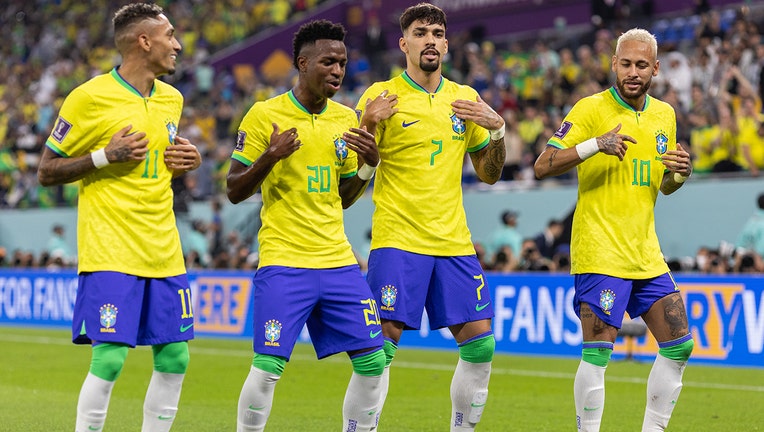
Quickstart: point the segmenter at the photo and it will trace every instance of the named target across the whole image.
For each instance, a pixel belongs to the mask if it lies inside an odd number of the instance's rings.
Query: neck
[[[408,66],[406,71],[410,78],[429,92],[432,93],[436,91],[441,81],[441,70],[440,66],[436,71],[430,72],[424,71],[418,67]]]
[[[306,110],[313,114],[318,114],[326,107],[327,101],[325,97],[313,95],[310,91],[301,86],[299,80],[296,86],[291,89],[295,97]]]
[[[147,68],[138,66],[133,63],[124,63],[117,68],[117,70],[121,77],[130,84],[145,97],[148,97],[154,85],[154,80],[158,77]]]

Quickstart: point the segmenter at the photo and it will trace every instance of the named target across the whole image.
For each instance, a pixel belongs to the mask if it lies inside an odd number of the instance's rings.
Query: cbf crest
[[[663,155],[667,150],[668,138],[664,131],[658,130],[655,135],[656,143],[656,149],[659,155]]]
[[[463,135],[466,131],[466,124],[464,120],[457,117],[455,113],[450,116],[450,117],[452,124],[452,129],[455,133],[459,135]]]
[[[599,303],[600,307],[605,314],[610,315],[612,309],[614,305],[615,297],[615,293],[611,290],[607,289],[600,292],[600,298]]]
[[[337,158],[336,166],[343,166],[348,156],[348,150],[346,141],[340,137],[334,139],[335,154]]]
[[[272,319],[265,322],[265,346],[272,346],[276,347],[280,346],[278,341],[281,335],[282,325],[278,320]]]
[[[381,290],[381,309],[387,311],[393,311],[395,310],[394,306],[397,300],[397,289],[392,285],[385,285]]]
[[[178,129],[176,124],[174,122],[170,121],[166,123],[166,127],[168,132],[168,137],[170,145],[174,144]]]
[[[112,304],[108,303],[101,306],[99,310],[99,319],[101,326],[100,333],[116,333],[115,326],[117,319],[118,308]]]

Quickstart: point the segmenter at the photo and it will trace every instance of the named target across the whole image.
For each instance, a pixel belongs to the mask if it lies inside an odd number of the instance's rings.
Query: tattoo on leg
[[[673,294],[664,300],[664,318],[669,327],[669,330],[672,338],[677,338],[685,335],[688,330],[688,321],[685,308],[681,296],[678,294]]]

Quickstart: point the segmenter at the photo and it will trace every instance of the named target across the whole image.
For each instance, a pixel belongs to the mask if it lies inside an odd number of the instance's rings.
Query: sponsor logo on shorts
[[[614,305],[615,298],[615,294],[612,290],[607,289],[600,291],[600,307],[605,314],[609,315]]]
[[[281,335],[282,325],[278,320],[272,319],[265,322],[265,339],[266,337],[265,345],[269,346],[277,347],[281,345],[277,342],[279,341]]]
[[[102,333],[116,333],[115,327],[117,319],[118,308],[112,304],[107,303],[100,307],[99,312],[101,328],[100,331]]]
[[[382,310],[389,311],[393,311],[395,310],[394,306],[397,300],[397,289],[392,285],[384,285],[381,290],[381,300],[382,306],[379,308]]]
[[[375,338],[381,333],[381,330],[375,331],[371,330],[369,334],[370,338],[374,339]]]
[[[187,331],[188,330],[193,327],[193,323],[186,325],[181,325],[180,328],[180,332],[183,333]]]
[[[488,302],[482,305],[478,303],[477,305],[476,303],[475,309],[478,313],[479,312],[486,308],[490,303],[491,302]]]

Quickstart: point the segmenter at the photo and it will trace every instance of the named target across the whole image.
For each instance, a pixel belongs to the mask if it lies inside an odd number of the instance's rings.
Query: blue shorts
[[[423,255],[392,248],[381,248],[370,251],[367,279],[380,308],[380,314],[383,319],[402,322],[406,329],[419,329],[422,321],[422,312],[426,309],[431,329],[437,329],[457,324],[493,318],[494,312],[484,273],[476,256],[456,256],[446,257]]]
[[[137,345],[155,345],[189,340],[194,338],[191,291],[186,274],[164,278],[147,278],[115,272],[103,271],[104,272],[81,273],[78,282],[78,289],[73,314],[73,342],[79,344],[89,344],[93,342],[121,343],[133,347]]]
[[[598,274],[575,274],[575,289],[574,306],[576,314],[580,317],[580,303],[588,303],[596,315],[603,321],[612,326],[620,329],[626,311],[632,319],[647,312],[654,303],[667,295],[679,290],[670,272],[653,278],[636,280],[624,279]]]
[[[311,269],[276,266],[268,266],[258,269],[254,277],[253,348],[256,353],[290,358],[294,346],[306,322],[314,348],[319,359],[341,352],[382,347],[381,325],[376,304],[357,264],[343,267],[327,269]]]

